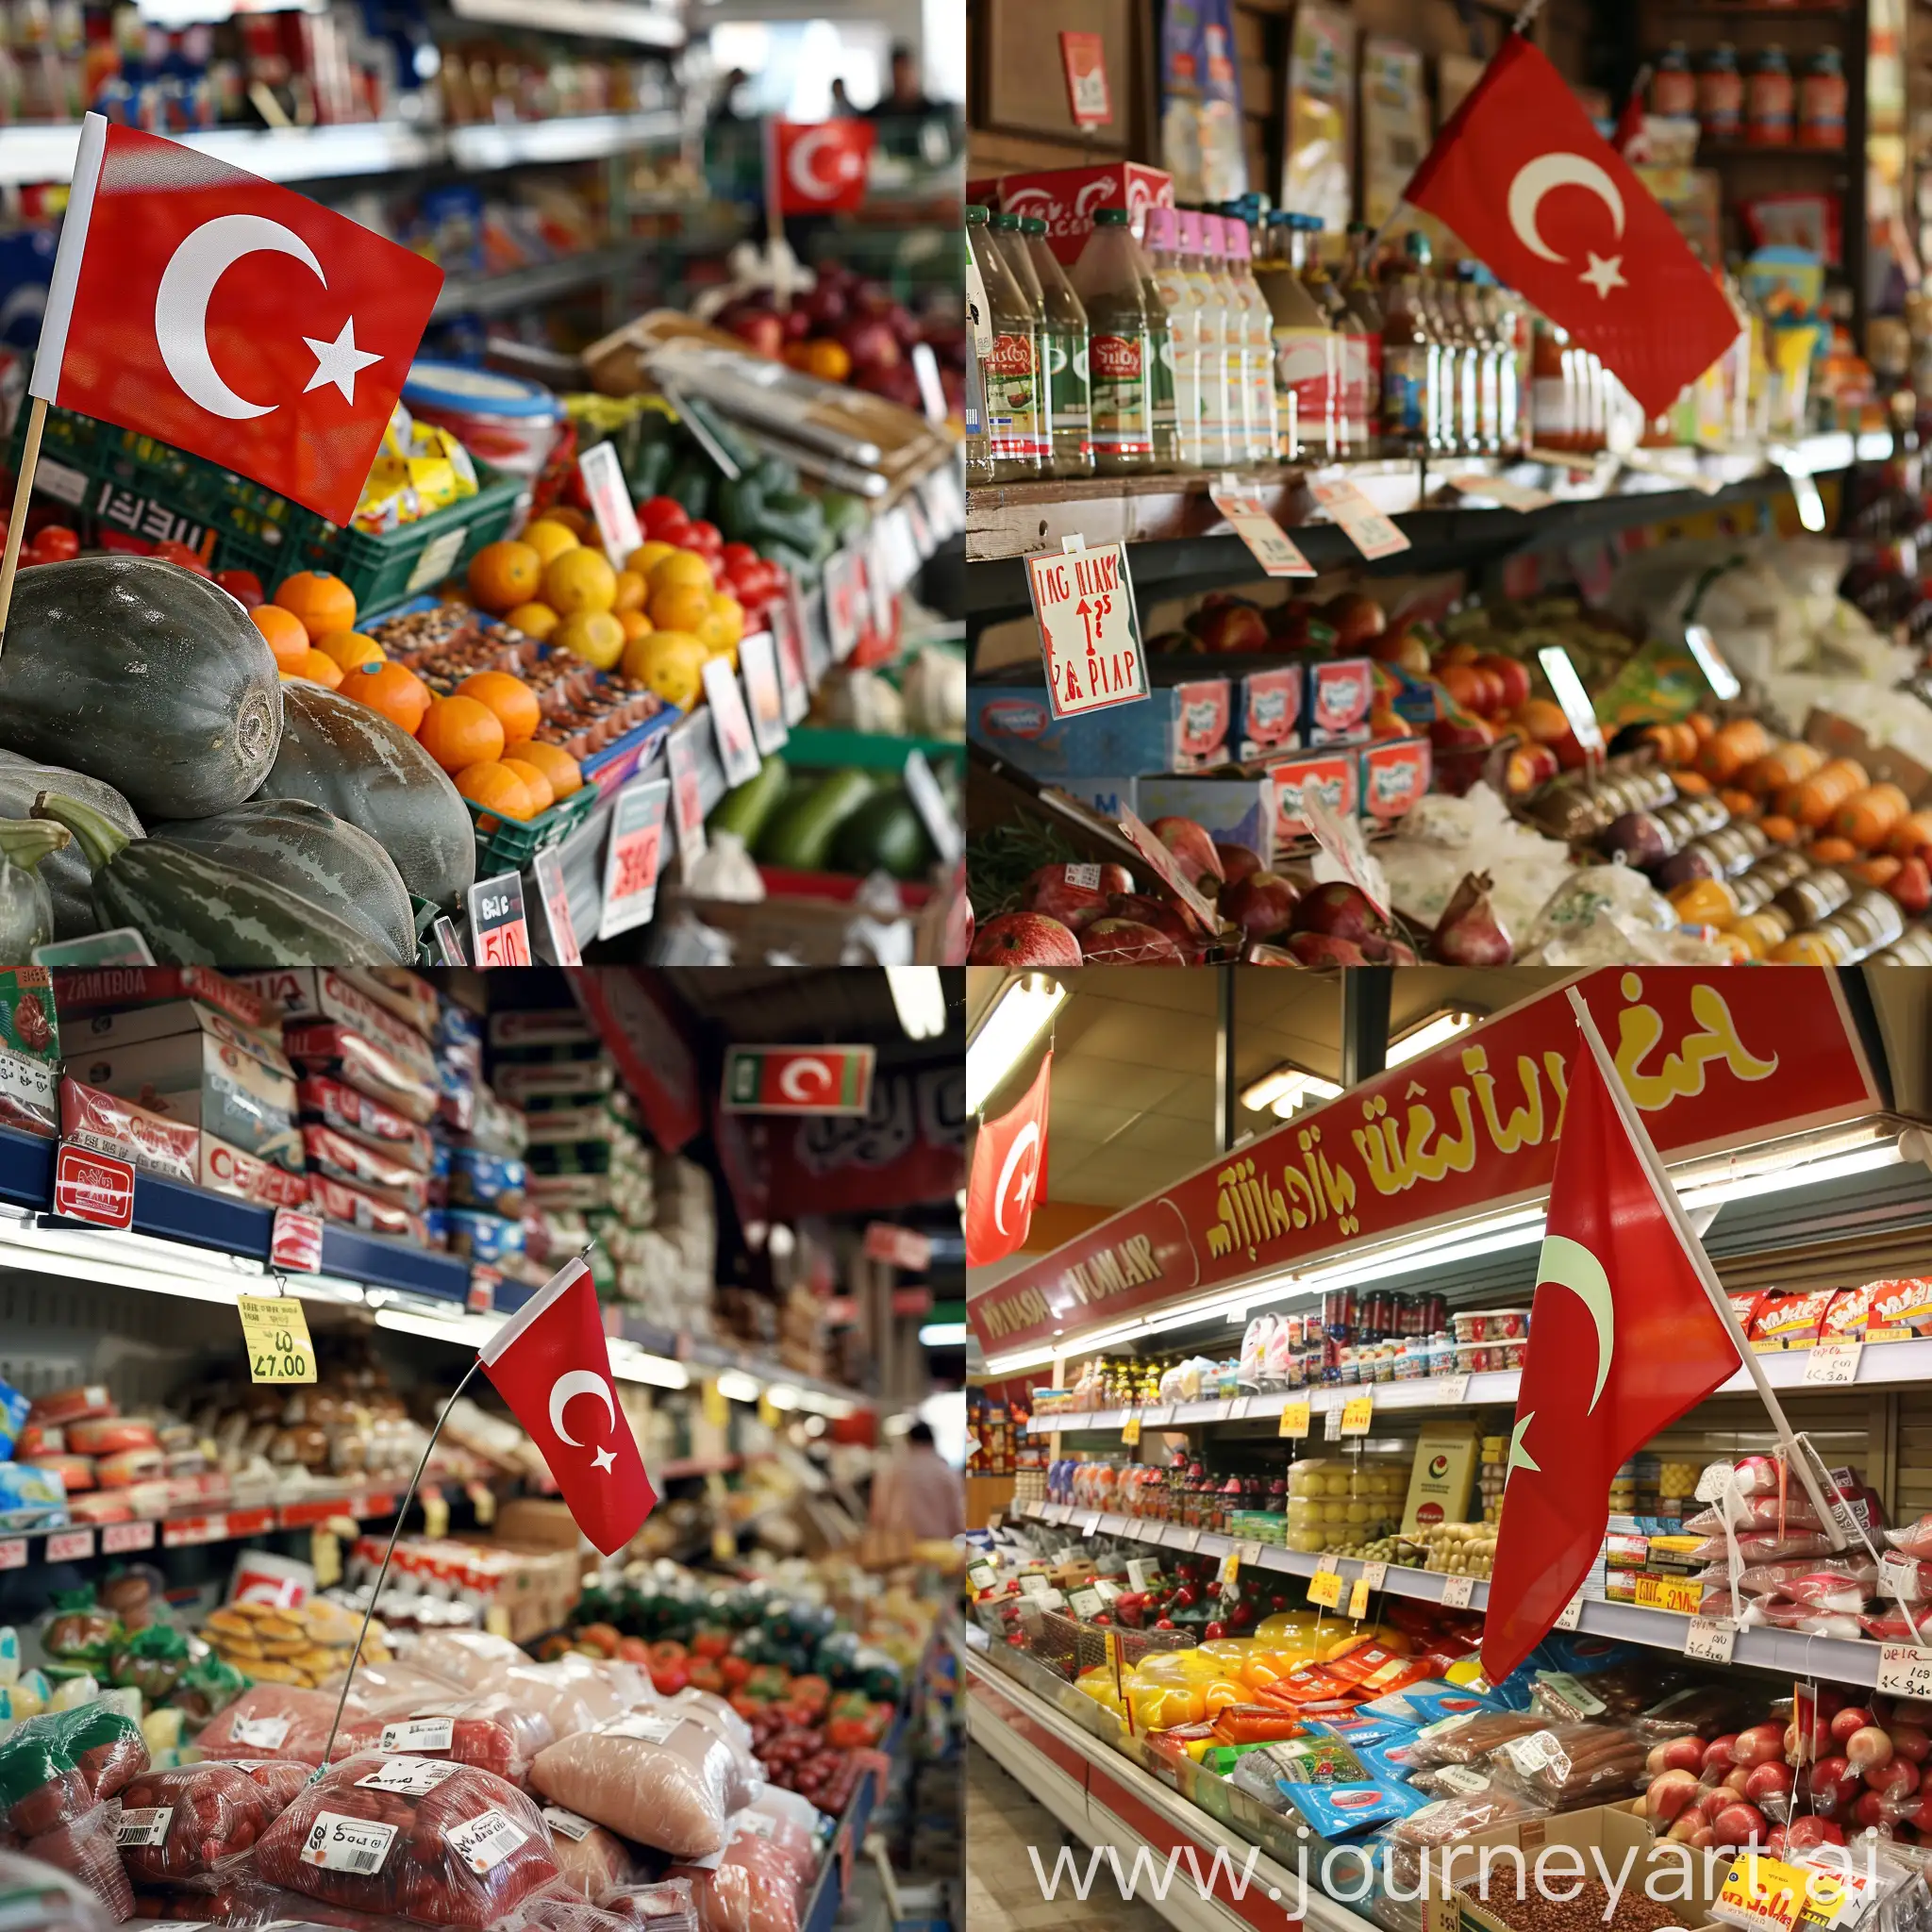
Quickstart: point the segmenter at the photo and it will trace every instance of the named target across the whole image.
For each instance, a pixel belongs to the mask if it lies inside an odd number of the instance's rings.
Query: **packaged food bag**
[[[195,1740],[206,1757],[237,1759],[283,1758],[319,1766],[336,1716],[340,1693],[275,1684],[257,1684],[214,1716]],[[353,1690],[343,1715],[344,1724],[365,1714]]]
[[[374,1714],[345,1723],[338,1735],[337,1756],[364,1752],[438,1757],[485,1770],[521,1786],[526,1783],[529,1766],[537,1753],[555,1740],[555,1731],[547,1717],[505,1694],[412,1704],[406,1713]]]
[[[736,1772],[729,1745],[698,1719],[660,1710],[628,1713],[597,1728],[563,1738],[539,1755],[531,1771],[532,1784],[547,1798],[629,1839],[687,1859],[721,1850]]]
[[[8,1921],[9,1932],[104,1932],[112,1924],[97,1897],[76,1880],[41,1861],[14,1852],[0,1850],[0,1894],[18,1915]]]
[[[131,1879],[137,1888],[207,1882],[221,1867],[252,1849],[261,1835],[306,1784],[308,1774],[300,1765],[276,1763],[278,1775],[261,1781],[238,1763],[210,1761],[170,1770],[143,1772],[125,1788],[115,1837]]]
[[[575,1893],[592,1901],[613,1888],[635,1883],[639,1874],[629,1850],[619,1837],[586,1818],[558,1806],[545,1805],[541,1813],[551,1835],[551,1848],[564,1884]]]
[[[699,1932],[699,1922],[692,1886],[686,1878],[671,1878],[624,1889],[607,1894],[600,1904],[631,1925],[643,1924],[653,1932]]]
[[[117,1924],[133,1916],[133,1891],[116,1840],[120,1805],[108,1801],[25,1841],[25,1854],[58,1869],[91,1890]]]
[[[421,1924],[482,1928],[499,1924],[526,1895],[558,1878],[547,1831],[532,1801],[501,1777],[465,1766],[428,1758],[364,1754],[332,1766],[299,1796],[260,1840],[254,1863],[262,1879],[339,1907],[411,1919]]]

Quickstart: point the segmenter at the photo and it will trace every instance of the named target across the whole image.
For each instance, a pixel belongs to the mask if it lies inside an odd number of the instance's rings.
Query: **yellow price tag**
[[[1366,1615],[1369,1606],[1370,1587],[1366,1576],[1357,1579],[1351,1590],[1348,1607],[1348,1615],[1353,1620],[1360,1620]]]
[[[476,1481],[466,1485],[466,1492],[473,1505],[477,1525],[486,1529],[493,1524],[496,1507],[496,1497],[486,1482]]]
[[[1807,1871],[1761,1855],[1739,1857],[1724,1881],[1716,1909],[1732,1924],[1752,1928],[1754,1932],[1790,1932],[1804,1912],[1808,1895],[1810,1875]]]
[[[735,1561],[737,1555],[736,1537],[730,1528],[719,1524],[711,1533],[711,1554],[714,1560],[721,1563],[729,1563]]]
[[[251,1381],[258,1383],[314,1383],[317,1379],[315,1357],[303,1305],[295,1296],[259,1297],[242,1296],[237,1305],[243,1331]]]
[[[704,1420],[712,1426],[722,1428],[728,1424],[729,1414],[727,1402],[715,1378],[707,1376],[702,1383],[701,1404]]]
[[[1373,1422],[1374,1397],[1371,1393],[1348,1399],[1341,1411],[1341,1433],[1343,1437],[1367,1435]]]
[[[1337,1572],[1322,1571],[1309,1580],[1307,1594],[1309,1602],[1326,1609],[1333,1610],[1339,1608],[1342,1580]]]
[[[782,1425],[782,1412],[772,1401],[768,1392],[760,1391],[758,1403],[758,1413],[760,1424],[768,1429],[774,1430]]]
[[[433,1541],[446,1537],[449,1528],[450,1506],[446,1496],[440,1489],[430,1488],[422,1491],[420,1497],[424,1511],[425,1534]]]
[[[1122,1426],[1121,1439],[1124,1446],[1138,1446],[1141,1439],[1141,1417],[1136,1413],[1127,1417]]]
[[[1311,1405],[1307,1399],[1291,1400],[1285,1405],[1280,1416],[1278,1434],[1280,1438],[1306,1439],[1310,1432],[1311,1419]]]
[[[1118,1633],[1116,1629],[1108,1626],[1103,1632],[1105,1660],[1112,1675],[1117,1695],[1121,1695],[1121,1681],[1122,1672]]]
[[[317,1588],[330,1589],[341,1576],[341,1543],[337,1536],[326,1530],[319,1528],[312,1532],[310,1541],[310,1564],[314,1571]]]

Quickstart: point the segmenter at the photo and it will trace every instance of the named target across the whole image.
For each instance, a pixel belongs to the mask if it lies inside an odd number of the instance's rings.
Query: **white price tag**
[[[1089,1538],[1092,1537],[1098,1530],[1101,1520],[1101,1513],[1096,1511],[1085,1512],[1080,1521],[1080,1526],[1083,1536]]]
[[[1514,482],[1505,477],[1468,474],[1446,478],[1448,485],[1462,494],[1489,500],[1507,509],[1526,513],[1550,507],[1557,500],[1545,491]]]
[[[1325,1441],[1339,1441],[1341,1437],[1341,1410],[1338,1407],[1331,1407],[1324,1412],[1323,1435]]]
[[[1348,478],[1313,480],[1309,485],[1310,492],[1365,558],[1374,559],[1410,549],[1410,540]]]
[[[721,657],[708,658],[701,675],[710,711],[718,755],[728,784],[735,787],[757,775],[762,762],[752,730],[740,683],[727,658]]]
[[[1367,1561],[1362,1564],[1360,1576],[1372,1591],[1378,1591],[1386,1588],[1388,1564],[1382,1561]]]
[[[94,1552],[94,1530],[90,1527],[58,1532],[49,1535],[46,1545],[46,1557],[49,1562],[77,1561],[91,1557]]]
[[[1260,501],[1225,486],[1209,491],[1210,500],[1269,577],[1312,577],[1319,575],[1298,547],[1269,513]]]
[[[648,777],[629,780],[616,795],[607,840],[597,938],[609,939],[645,924],[654,917],[665,840],[665,826],[670,799],[670,780],[665,777]]]
[[[1196,1528],[1181,1530],[1179,1537],[1179,1546],[1191,1552],[1198,1552],[1200,1545],[1203,1532]]]
[[[784,694],[779,674],[775,640],[771,631],[762,629],[744,638],[740,643],[740,663],[755,741],[760,754],[769,758],[790,741]]]
[[[1539,651],[1538,659],[1580,747],[1586,753],[1601,757],[1607,747],[1588,692],[1564,645],[1547,645]]]
[[[592,1822],[560,1807],[547,1806],[542,1808],[541,1815],[546,1824],[555,1832],[579,1843],[596,1827]]]
[[[1147,1407],[1143,1413],[1143,1427],[1160,1428],[1169,1425],[1174,1419],[1175,1404]]]
[[[964,841],[955,815],[924,754],[916,748],[908,753],[903,774],[905,790],[935,847],[945,865],[955,865],[964,850]]]
[[[1440,1402],[1449,1405],[1459,1405],[1468,1401],[1471,1374],[1467,1372],[1434,1379],[1430,1385],[1430,1392]]]
[[[105,1554],[119,1554],[150,1549],[154,1546],[156,1526],[152,1520],[103,1525],[101,1533],[101,1547]]]
[[[863,624],[861,565],[858,551],[841,548],[827,559],[823,569],[824,606],[832,659],[841,664],[858,647]]]
[[[446,1841],[474,1874],[487,1874],[527,1840],[528,1833],[502,1810],[492,1807],[459,1824],[445,1826],[443,1834]]]
[[[1103,1600],[1094,1589],[1088,1587],[1074,1590],[1070,1595],[1071,1606],[1077,1617],[1090,1621],[1100,1614],[1104,1607]]]
[[[1863,1346],[1861,1340],[1818,1341],[1807,1354],[1803,1379],[1807,1385],[1849,1385],[1856,1382]]]
[[[1232,1400],[1228,1406],[1227,1420],[1232,1421],[1245,1420],[1250,1416],[1252,1405],[1257,1398],[1250,1396],[1241,1396]]]
[[[1242,1565],[1258,1566],[1262,1560],[1263,1544],[1258,1540],[1248,1540],[1238,1542],[1237,1549]]]
[[[1555,1628],[1575,1631],[1580,1625],[1584,1605],[1584,1597],[1580,1593],[1573,1597],[1558,1615]]]
[[[1129,1559],[1126,1567],[1129,1585],[1136,1591],[1145,1591],[1159,1574],[1159,1565],[1157,1560],[1146,1558]]]
[[[1932,1650],[1910,1644],[1884,1644],[1881,1648],[1876,1688],[1880,1694],[1915,1698],[1932,1697]]]
[[[643,540],[615,445],[606,441],[578,458],[578,471],[591,504],[599,537],[613,569],[623,570],[626,558],[641,545]]]
[[[291,1720],[284,1716],[264,1716],[259,1718],[237,1719],[231,1726],[231,1739],[234,1743],[272,1753],[278,1751],[285,1741],[291,1727]]]
[[[123,1809],[115,1830],[115,1840],[118,1846],[157,1847],[165,1842],[174,1811],[174,1807],[151,1807]]]
[[[318,1813],[300,1852],[300,1861],[320,1868],[371,1876],[381,1870],[400,1828],[325,1810]]]
[[[1467,1575],[1452,1575],[1446,1578],[1441,1602],[1447,1607],[1469,1607],[1473,1603],[1476,1578]]]
[[[380,1732],[379,1748],[383,1753],[431,1753],[449,1750],[453,1745],[454,1719],[446,1718],[421,1718],[385,1724]]]
[[[358,1787],[413,1795],[423,1795],[434,1790],[463,1768],[454,1763],[431,1758],[404,1757],[387,1760],[377,1770],[356,1780]]]
[[[1707,1661],[1729,1663],[1732,1659],[1737,1635],[1737,1625],[1732,1620],[1692,1617],[1684,1648],[1685,1656]]]
[[[671,785],[671,815],[675,833],[681,878],[688,882],[697,862],[707,850],[707,843],[697,734],[711,730],[708,718],[700,713],[675,728],[666,741],[666,770]]]

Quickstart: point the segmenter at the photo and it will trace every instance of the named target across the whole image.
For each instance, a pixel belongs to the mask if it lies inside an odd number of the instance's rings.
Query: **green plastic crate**
[[[63,410],[49,409],[36,482],[37,495],[62,503],[94,532],[110,530],[149,541],[179,541],[198,549],[211,533],[213,567],[252,569],[270,591],[286,576],[306,570],[325,570],[348,583],[363,610],[376,609],[434,587],[459,570],[477,550],[505,534],[527,493],[524,480],[477,464],[478,493],[384,535],[343,529],[249,479],[146,437]],[[22,437],[17,433],[12,456],[17,469]]]
[[[524,870],[538,854],[560,845],[595,809],[602,796],[594,784],[586,784],[569,798],[525,823],[501,817],[466,800],[477,833],[477,878],[492,877],[508,872]]]

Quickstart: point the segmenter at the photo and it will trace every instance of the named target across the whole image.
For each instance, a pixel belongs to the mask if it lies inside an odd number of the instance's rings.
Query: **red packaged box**
[[[341,1081],[321,1076],[305,1076],[298,1082],[298,1099],[302,1114],[357,1141],[378,1145],[387,1153],[425,1175],[434,1163],[434,1145],[426,1127]]]
[[[1301,665],[1294,664],[1247,673],[1240,681],[1240,715],[1236,756],[1243,760],[1271,757],[1298,748],[1305,673]]]
[[[1310,834],[1305,799],[1318,795],[1332,812],[1343,819],[1354,816],[1359,808],[1359,760],[1353,748],[1338,748],[1288,758],[1269,767],[1265,774],[1274,788],[1274,839],[1277,851],[1294,840]]]
[[[1380,823],[1391,823],[1406,815],[1429,791],[1432,772],[1431,748],[1426,739],[1391,739],[1371,743],[1360,751],[1362,808],[1365,814]]]
[[[1135,237],[1143,236],[1146,211],[1153,207],[1174,207],[1173,177],[1164,171],[1131,162],[1001,175],[998,184],[1000,211],[1046,223],[1048,245],[1064,265],[1075,262],[1095,225],[1095,213],[1103,207],[1126,207]]]
[[[201,1135],[199,1186],[267,1206],[298,1206],[308,1198],[308,1176],[265,1161],[210,1134]]]
[[[1867,1335],[1876,1340],[1880,1330],[1894,1331],[1884,1339],[1898,1339],[1900,1335],[1924,1335],[1932,1332],[1932,1281],[1915,1277],[1885,1280],[1873,1285],[1877,1291],[1868,1315]]]
[[[254,991],[212,968],[201,966],[165,967],[121,967],[59,969],[55,975],[56,1007],[62,1015],[119,1010],[133,1007],[191,1000],[214,1008],[244,1027],[259,1030],[269,1024],[261,999]]]
[[[1816,1341],[1836,1291],[1829,1290],[1797,1293],[1768,1293],[1758,1310],[1750,1332],[1750,1340],[1790,1345]]]
[[[1872,1312],[1884,1284],[1874,1282],[1857,1288],[1840,1290],[1833,1296],[1821,1330],[1822,1339],[1837,1340],[1864,1337]]]
[[[427,1226],[421,1217],[364,1191],[322,1174],[310,1175],[310,1203],[320,1208],[325,1218],[358,1227],[364,1232],[406,1239],[422,1248],[431,1245]]]
[[[1307,665],[1307,682],[1304,708],[1306,742],[1311,747],[1362,742],[1370,736],[1370,715],[1375,686],[1370,660],[1364,658],[1347,658],[1312,661]]]
[[[428,1178],[392,1157],[319,1124],[305,1124],[302,1133],[311,1176],[324,1176],[362,1189],[403,1210],[420,1212],[425,1206]]]
[[[198,1180],[200,1131],[195,1126],[165,1117],[137,1104],[65,1076],[59,1086],[62,1138],[95,1152],[123,1159],[145,1171],[192,1185]]]

